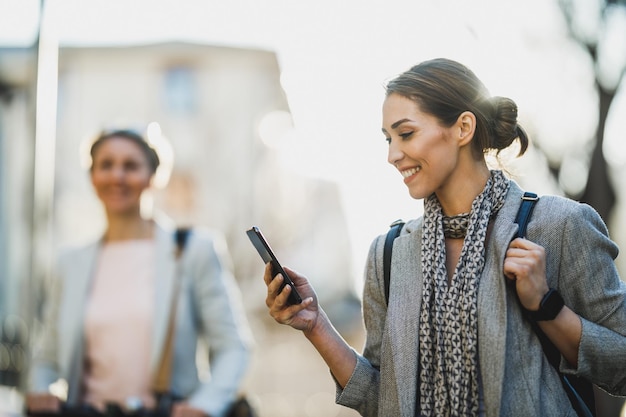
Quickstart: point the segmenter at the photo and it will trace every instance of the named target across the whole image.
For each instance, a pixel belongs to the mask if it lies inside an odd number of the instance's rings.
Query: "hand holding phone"
[[[285,285],[290,285],[291,289],[288,299],[288,304],[300,304],[303,300],[297,291],[293,282],[285,271],[273,252],[269,244],[258,227],[254,226],[246,231],[247,234],[250,240],[255,247],[265,264],[266,263],[271,262],[273,275],[282,274],[284,281],[280,288],[281,292]]]

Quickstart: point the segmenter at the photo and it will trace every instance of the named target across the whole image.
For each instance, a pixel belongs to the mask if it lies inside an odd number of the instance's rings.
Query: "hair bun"
[[[520,144],[520,150],[519,155],[522,155],[526,150],[528,146],[528,138],[526,133],[518,123],[518,108],[515,102],[510,98],[498,96],[492,96],[490,100],[493,110],[492,126],[491,126],[494,139],[494,147],[499,150],[504,149],[511,145],[514,140],[519,138]]]

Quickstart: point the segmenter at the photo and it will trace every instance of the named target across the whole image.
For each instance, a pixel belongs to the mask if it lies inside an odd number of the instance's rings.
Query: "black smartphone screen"
[[[274,276],[280,273],[285,278],[280,290],[281,292],[286,284],[291,286],[291,292],[288,299],[289,304],[300,304],[302,300],[289,276],[285,271],[273,252],[269,244],[258,227],[254,226],[245,232],[265,263],[271,262],[272,266],[272,272]]]

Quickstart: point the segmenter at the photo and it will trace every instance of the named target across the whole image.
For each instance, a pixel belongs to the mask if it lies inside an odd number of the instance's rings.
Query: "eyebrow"
[[[399,120],[392,124],[391,127],[393,129],[395,129],[400,125],[406,122],[410,121],[410,119],[405,118],[400,120]]]
[[[395,129],[403,123],[411,121],[411,120],[407,118],[403,118],[395,122],[391,125],[391,129]],[[387,133],[386,129],[384,128],[381,129],[383,133]]]

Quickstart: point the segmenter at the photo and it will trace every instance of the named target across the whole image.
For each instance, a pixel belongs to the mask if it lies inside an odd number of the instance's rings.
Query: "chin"
[[[131,205],[126,205],[122,206],[119,205],[115,206],[108,206],[106,210],[109,214],[116,215],[128,215],[129,213],[138,212],[138,207],[135,205],[129,206]]]
[[[429,196],[433,192],[426,192],[425,190],[417,189],[409,189],[409,194],[412,198],[416,200],[423,199]]]

